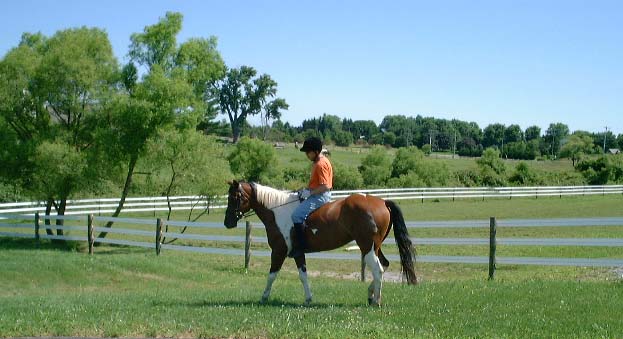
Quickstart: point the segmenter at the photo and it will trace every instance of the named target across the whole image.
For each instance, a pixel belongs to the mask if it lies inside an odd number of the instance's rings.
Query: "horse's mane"
[[[273,188],[256,184],[256,193],[258,202],[268,209],[274,208],[287,203],[295,200],[293,199],[299,199],[296,193],[287,192],[278,190]]]

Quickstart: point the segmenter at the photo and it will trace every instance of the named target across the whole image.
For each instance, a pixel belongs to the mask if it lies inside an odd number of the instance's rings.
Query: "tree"
[[[110,154],[111,159],[126,163],[127,172],[120,200],[113,216],[120,214],[132,184],[134,172],[139,159],[144,156],[149,142],[165,129],[174,128],[181,129],[196,129],[199,120],[210,115],[210,93],[214,93],[213,85],[225,69],[215,46],[216,40],[212,38],[208,40],[198,39],[190,40],[178,48],[177,37],[181,29],[182,17],[180,13],[169,12],[155,24],[145,27],[143,32],[132,34],[129,54],[131,62],[123,68],[121,81],[123,85],[108,104],[109,116],[101,122],[101,140],[106,140],[100,147]],[[142,67],[146,69],[142,79],[138,79],[137,67]],[[105,227],[112,227],[113,222],[108,222]],[[102,232],[98,237],[105,237],[107,232]]]
[[[270,120],[276,120],[278,121],[281,117],[281,110],[288,110],[289,106],[283,98],[278,98],[274,100],[267,103],[264,107],[262,115],[262,119],[264,126],[264,140],[266,140],[268,131],[270,124]]]
[[[583,155],[588,154],[594,153],[594,149],[593,140],[589,135],[581,135],[575,134],[567,138],[565,143],[562,147],[560,151],[560,156],[564,158],[568,158],[572,160],[572,164],[575,168],[576,163],[581,159]]]
[[[59,215],[64,214],[67,201],[74,194],[90,190],[99,185],[115,169],[101,166],[102,153],[98,152],[98,121],[108,114],[105,109],[116,86],[118,66],[106,33],[99,29],[83,27],[59,31],[49,38],[39,34],[24,34],[19,45],[7,53],[0,63],[0,114],[14,132],[11,139],[4,139],[3,143],[11,144],[23,154],[12,154],[17,159],[3,164],[17,167],[7,168],[7,172],[18,173],[30,197],[46,200],[46,213],[50,213],[53,205]],[[59,219],[56,224],[62,224],[63,220]]]
[[[201,196],[205,202],[205,207],[192,219],[196,220],[204,214],[209,212],[209,208],[218,196],[224,193],[227,187],[226,181],[222,179],[232,177],[229,168],[229,164],[225,159],[223,152],[214,139],[206,137],[192,129],[179,130],[175,129],[166,129],[159,132],[157,137],[149,140],[146,159],[150,175],[160,178],[167,178],[167,181],[159,180],[155,191],[166,196],[169,211],[166,220],[170,219],[172,208],[170,199],[171,195],[189,194]],[[189,214],[189,220],[191,219],[193,210]]]
[[[504,141],[505,126],[501,124],[497,123],[495,124],[491,124],[487,126],[484,130],[483,141],[482,143],[484,148],[495,146],[500,149]]]
[[[558,154],[563,139],[569,134],[569,130],[568,126],[562,123],[551,123],[548,128],[545,135],[545,140],[549,147],[550,153],[554,156]]]
[[[264,74],[257,77],[257,72],[253,67],[247,66],[242,66],[238,68],[229,69],[225,77],[218,86],[218,92],[220,112],[227,115],[231,124],[233,141],[236,143],[241,135],[241,128],[249,115],[255,115],[260,113],[267,103],[269,98],[273,98],[277,92],[277,83],[269,75]],[[279,108],[285,109],[285,100],[279,99]]]
[[[507,127],[504,132],[504,142],[505,144],[513,142],[520,142],[524,140],[524,135],[519,125],[514,124]]]
[[[539,139],[541,136],[541,131],[540,127],[536,126],[529,126],[525,131],[525,137],[526,141],[530,141],[532,140]]]

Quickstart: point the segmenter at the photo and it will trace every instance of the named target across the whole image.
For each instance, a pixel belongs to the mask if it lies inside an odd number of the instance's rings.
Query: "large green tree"
[[[14,147],[7,156],[15,159],[3,164],[5,175],[18,176],[30,196],[47,202],[46,213],[50,213],[53,205],[58,214],[64,214],[68,198],[78,193],[94,189],[110,171],[101,166],[101,156],[97,147],[97,123],[105,113],[105,108],[114,91],[118,70],[117,62],[113,55],[111,45],[105,32],[99,29],[83,27],[59,31],[50,37],[39,34],[24,34],[19,45],[8,52],[0,62],[0,113],[14,132],[12,141],[4,138],[2,147]],[[57,220],[57,224],[62,224],[62,220]]]
[[[217,90],[220,112],[227,115],[231,124],[233,141],[236,143],[240,137],[243,126],[248,116],[260,114],[265,107],[271,108],[287,109],[287,105],[284,99],[275,99],[276,103],[270,103],[268,99],[275,98],[277,91],[277,82],[272,79],[268,74],[263,74],[257,77],[257,72],[253,67],[247,66],[242,66],[238,68],[233,68],[228,70],[224,79],[219,82]]]
[[[585,154],[591,154],[595,152],[595,148],[593,144],[593,140],[590,135],[582,134],[573,134],[566,139],[564,145],[561,147],[560,154],[561,157],[571,159],[574,168],[576,164]]]
[[[216,48],[216,39],[192,39],[178,46],[177,37],[181,29],[182,17],[180,13],[169,12],[155,24],[145,27],[143,32],[132,34],[129,54],[131,61],[123,69],[121,78],[123,85],[109,105],[109,118],[103,124],[101,131],[108,143],[104,148],[111,154],[111,158],[116,158],[125,163],[126,174],[120,200],[113,216],[119,215],[131,188],[134,174],[139,159],[144,156],[149,142],[158,136],[165,129],[195,129],[200,120],[211,119],[216,113],[213,108],[215,83],[224,75],[225,66]],[[98,236],[103,237],[107,234],[103,232]],[[139,80],[140,70],[144,70]],[[106,226],[111,227],[110,221]]]
[[[550,151],[543,153],[548,153],[552,155],[552,156],[556,156],[560,150],[560,146],[565,138],[569,135],[569,129],[567,125],[562,123],[551,123],[546,131],[544,139],[546,147],[549,147],[546,151]]]

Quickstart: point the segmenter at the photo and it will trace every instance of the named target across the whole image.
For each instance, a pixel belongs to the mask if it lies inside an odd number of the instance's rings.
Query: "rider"
[[[329,159],[322,154],[322,141],[316,137],[310,137],[304,141],[304,143],[300,150],[301,152],[305,152],[307,157],[313,164],[310,180],[307,188],[300,191],[300,195],[301,199],[305,199],[295,210],[292,215],[292,219],[296,235],[296,240],[293,245],[293,248],[289,255],[291,257],[297,257],[303,255],[307,246],[303,224],[308,215],[315,210],[330,201],[333,182],[333,170]]]

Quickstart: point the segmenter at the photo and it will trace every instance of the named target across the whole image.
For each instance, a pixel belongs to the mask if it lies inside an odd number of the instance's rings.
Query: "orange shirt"
[[[332,166],[328,158],[323,156],[319,158],[319,160],[313,164],[312,172],[309,184],[309,189],[314,189],[322,185],[326,185],[330,188],[332,188],[333,180],[333,171]]]

